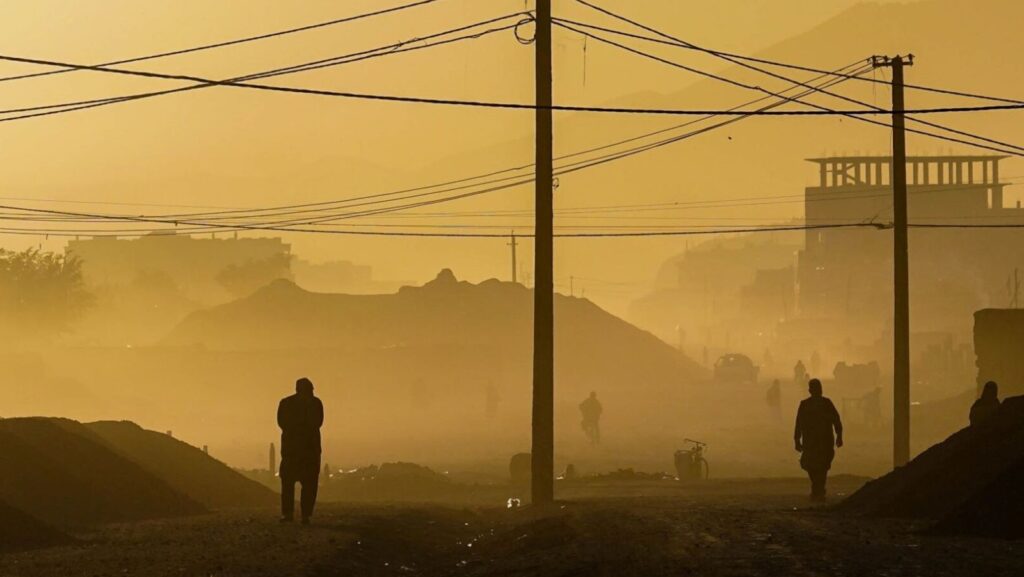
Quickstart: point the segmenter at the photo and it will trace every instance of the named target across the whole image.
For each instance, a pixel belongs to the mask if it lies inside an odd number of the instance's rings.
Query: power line
[[[600,157],[559,166],[555,173],[556,176],[568,174],[631,156],[707,132],[742,120],[745,117],[735,117],[719,123],[651,144]],[[779,106],[786,102],[781,101],[761,108],[766,110]],[[331,221],[331,217],[326,217],[302,223]],[[828,82],[833,84],[845,81],[844,79],[833,79]],[[497,181],[507,180],[513,177],[508,177]]]
[[[358,213],[351,213],[339,215],[331,215],[325,218],[318,219],[321,221],[328,220],[333,220],[341,218],[349,218],[371,214],[380,214],[384,212],[392,212],[410,207],[422,206],[426,204],[433,204],[437,202],[445,202],[452,199],[453,197],[440,199],[426,203],[418,203],[411,205],[400,206],[371,211],[366,211]],[[559,174],[589,167],[597,163],[613,160],[650,149],[650,145],[621,154],[614,155],[610,158],[600,159],[596,161],[585,161],[581,163],[576,163],[574,168],[561,170]],[[717,125],[689,133],[685,135],[657,143],[653,146],[659,146],[667,143],[673,141],[712,129],[722,125],[722,123]],[[505,186],[496,187],[488,190],[498,190],[520,185],[530,181],[528,180],[518,182],[514,182]],[[466,195],[458,195],[453,198],[460,198],[479,194],[485,191],[470,193]],[[182,219],[176,219],[170,220],[164,219],[164,222],[179,224]],[[318,221],[310,221],[308,222],[300,222],[300,224],[306,224]],[[435,194],[446,191],[437,191],[429,194]],[[230,223],[222,227],[231,227]],[[733,122],[738,119],[733,119],[728,122]],[[246,227],[237,227],[244,230]],[[500,181],[509,179],[497,179]],[[462,189],[468,187],[458,187]],[[285,224],[291,224],[286,221]],[[841,81],[846,79],[838,79]],[[832,81],[833,83],[838,81]]]
[[[779,67],[807,72],[824,73],[829,72],[816,68],[785,63],[771,60],[704,48],[674,39],[676,43],[661,41],[665,44],[670,44],[703,52],[720,57],[727,57]],[[1024,104],[1024,100],[1006,98],[976,94],[961,91],[909,84],[905,84],[905,88],[941,94],[957,96],[989,101],[1016,104]],[[584,0],[577,0],[577,2],[597,11],[612,17],[625,20],[625,18],[617,15],[608,10]],[[886,81],[873,78],[859,77],[854,79],[866,82],[888,85]],[[841,73],[830,73],[839,76],[845,76]]]
[[[1009,155],[1024,156],[1024,147],[1019,146],[951,128],[924,120],[911,118],[912,121],[942,130],[1018,150],[1007,150],[908,127],[909,132]],[[722,58],[732,63],[796,85],[807,86],[806,83],[736,60],[728,56],[721,56],[715,51],[698,47],[630,19],[605,10],[600,10],[604,13],[620,19],[631,24],[673,40],[675,46],[697,49]],[[577,33],[641,56],[672,66],[686,68],[677,63],[576,28],[562,21],[555,24]],[[892,127],[888,123],[853,114],[848,115],[841,111],[798,99],[789,99],[794,102],[798,102],[812,107],[821,112],[830,111],[858,120],[885,127]],[[815,91],[881,112],[885,110],[871,104],[817,87]],[[772,94],[776,93],[758,86],[755,90]],[[638,36],[627,33],[622,33],[631,36]],[[612,30],[606,28],[598,27],[604,30]]]
[[[877,109],[839,110],[786,110],[744,111],[610,107],[567,105],[540,106],[521,103],[422,97],[279,86],[227,80],[217,80],[190,75],[157,73],[150,71],[128,70],[42,59],[0,55],[0,60],[76,69],[130,76],[192,82],[196,83],[273,92],[377,101],[514,110],[534,110],[541,108],[555,111],[637,115],[732,116],[867,116],[891,114],[891,110]],[[906,110],[905,114],[941,114],[1023,109],[1024,104],[1000,104],[996,105],[928,108]],[[0,119],[1,122],[15,119]]]
[[[339,201],[327,201],[297,205],[290,205],[244,211],[225,211],[210,213],[193,213],[188,216],[205,216],[244,212],[263,212],[281,209],[318,207],[330,205],[336,205],[343,202],[388,196],[392,196],[455,184],[460,184],[511,172],[518,172],[532,167],[533,163],[519,166],[460,179],[424,186],[360,197],[356,197]],[[694,120],[665,129],[655,131],[595,147],[556,157],[556,161],[571,158],[621,145],[685,127],[686,127],[713,117],[709,116],[701,119]],[[511,180],[519,177],[508,177],[475,184],[483,185]],[[738,109],[754,103],[761,102],[769,97],[764,97],[733,108]],[[852,66],[844,66],[844,70]],[[565,165],[570,167],[575,165]]]
[[[532,181],[528,179],[510,183],[481,191],[472,192],[423,202],[354,213],[334,214],[314,220],[302,220],[280,221],[257,227],[265,229],[281,225],[306,225],[345,218],[352,218],[360,216],[390,212],[458,199],[521,185]],[[652,148],[648,146],[635,149],[600,159],[584,161],[560,168],[559,174],[576,171],[598,164],[614,160],[651,149]],[[721,123],[653,144],[653,148],[659,146],[711,130],[724,125],[741,120],[743,118],[734,118]],[[408,196],[401,200],[416,197],[426,196],[468,188],[489,183],[478,183],[478,184]],[[149,217],[146,221],[155,222],[172,223],[176,226],[187,221],[180,218],[165,218],[160,219]],[[230,230],[235,223],[228,223],[221,226],[220,230]],[[827,82],[831,84],[845,81],[845,79],[834,79]],[[506,181],[513,177],[509,177],[489,182],[497,182]],[[361,204],[376,204],[389,201],[378,201]],[[242,230],[256,227],[244,226],[237,226]],[[207,222],[202,222],[202,226],[213,226]],[[781,101],[767,107],[781,105]],[[274,216],[294,213],[279,213]],[[120,217],[112,217],[116,220]]]
[[[476,176],[444,183],[346,199],[341,201],[331,201],[258,209],[247,209],[200,213],[184,213],[161,216],[165,218],[177,222],[184,218],[196,218],[205,217],[204,220],[227,220],[231,218],[247,218],[257,216],[253,213],[273,213],[272,216],[278,216],[308,212],[319,212],[330,209],[344,203],[367,199],[376,199],[435,188],[449,184],[469,182],[478,178]],[[399,200],[433,195],[486,185],[517,180],[520,176],[511,176],[468,185],[458,186],[415,195],[407,195]],[[603,163],[606,157],[592,159],[559,167],[561,174],[589,167],[596,162]],[[659,146],[711,130],[724,125],[741,120],[743,118],[735,118],[723,123],[688,133],[654,145]],[[347,208],[390,202],[389,200],[378,200],[370,202],[363,202],[342,207]],[[612,160],[645,151],[643,149],[634,149],[627,152],[614,154]],[[518,186],[530,181],[509,182],[508,186],[497,187],[497,190]],[[845,79],[832,79],[827,82],[833,84],[845,81]],[[281,211],[293,208],[310,209],[284,212]],[[559,158],[565,158],[588,152],[584,152],[570,154]],[[514,171],[517,169],[509,169],[491,174]],[[590,150],[599,150],[612,145],[607,145]],[[318,219],[319,223],[334,216]],[[621,142],[629,142],[640,137],[635,137]],[[679,126],[689,125],[699,121],[689,122]],[[284,221],[285,225],[299,221]],[[349,218],[352,214],[344,214],[343,217]],[[657,134],[665,130],[652,133]],[[220,215],[230,215],[225,217]]]
[[[358,62],[380,57],[427,49],[465,40],[477,39],[493,33],[514,29],[518,24],[513,24],[428,43],[410,46],[410,44],[432,40],[522,15],[519,13],[512,13],[502,16],[489,19],[427,35],[408,39],[395,43],[347,54],[231,78],[219,82],[240,82],[248,80],[268,78]],[[171,89],[95,99],[74,101],[0,110],[0,115],[30,112],[30,114],[0,119],[0,122],[14,121],[79,111],[104,106],[217,86],[218,81],[198,83],[193,85]]]
[[[704,118],[693,120],[667,128],[650,132],[556,157],[556,160],[562,160],[608,149],[693,125],[714,117],[710,115]],[[533,163],[521,165],[464,178],[421,187],[411,188],[383,194],[388,196],[454,184],[458,184],[511,172],[516,172],[532,168]],[[337,203],[342,201],[326,201],[319,203],[311,203],[304,205],[294,205],[275,208],[288,208],[318,206]],[[771,97],[765,96],[737,106],[730,110],[737,110],[761,102]],[[847,70],[857,63],[842,67],[838,70]],[[819,76],[808,82],[814,82],[823,77]],[[370,197],[357,197],[356,200]],[[270,209],[253,209],[257,210],[272,210]],[[785,91],[796,89],[793,87]]]
[[[396,12],[436,2],[439,0],[421,0],[414,2],[389,8],[321,22],[290,29],[187,48],[101,63],[100,66],[113,66],[191,53],[273,38],[332,26]],[[75,67],[59,70],[53,70],[35,73],[0,78],[1,82],[55,75],[76,71]]]
[[[301,225],[324,224],[330,221],[391,213],[411,208],[441,203],[504,189],[531,182],[531,178],[519,182],[439,199],[366,211],[331,215],[326,218],[302,221],[284,221],[276,223],[258,223],[252,224],[232,222],[220,224],[202,221],[141,216],[88,213],[10,206],[0,206],[5,209],[17,211],[17,215],[29,214],[46,215],[59,218],[48,218],[41,216],[12,216],[0,214],[0,219],[7,220],[59,221],[82,223],[115,221],[166,224],[175,226],[194,225],[188,229],[177,229],[192,231],[216,229],[216,231],[247,230],[276,230],[287,231],[292,229],[281,225],[297,223]],[[787,195],[730,199],[723,199],[723,204],[711,205],[706,203],[719,201],[697,201],[693,203],[656,203],[633,205],[613,205],[607,209],[625,208],[631,212],[650,210],[663,212],[674,207],[685,208],[737,208],[788,203],[806,203],[854,200],[869,198],[887,198],[887,194],[838,194],[834,196],[794,200],[770,200],[796,197],[801,195]],[[915,195],[954,190],[963,190],[961,186],[912,191]],[[759,200],[769,199],[763,202],[733,202],[737,200]],[[570,218],[579,212],[567,214]],[[405,216],[418,216],[413,213]],[[87,229],[78,232],[87,233]],[[603,208],[599,206],[594,212]]]
[[[840,223],[838,224],[766,226],[722,228],[695,230],[647,230],[631,232],[598,232],[554,233],[556,238],[614,238],[732,234],[787,231],[817,230],[847,228],[868,228],[881,229],[882,225],[863,223]],[[450,238],[508,238],[508,233],[449,233],[394,231],[369,231],[299,228],[280,229],[252,227],[257,230],[277,230],[285,232],[361,236],[429,237]],[[48,230],[7,228],[3,227],[0,231],[12,234],[63,236],[82,236],[82,234],[65,232],[58,229]],[[533,234],[517,234],[517,237],[533,238]],[[89,236],[124,236],[107,234],[94,234]]]
[[[557,19],[556,24],[586,37],[590,37],[619,48],[673,66],[689,70],[690,68],[679,64],[594,35],[574,28],[570,25],[591,29],[655,43],[693,50],[697,50],[711,54],[743,67],[795,84],[806,86],[806,84],[778,74],[740,62],[732,60],[736,56],[726,55],[717,51],[700,47],[657,31],[644,25],[608,11],[603,12],[635,25],[662,35],[673,40],[665,40],[567,19]],[[911,121],[952,133],[1024,152],[1024,147],[920,119],[910,118]],[[866,102],[823,90],[817,90],[822,93],[857,105],[866,106],[881,110],[882,109]],[[754,90],[775,94],[759,86],[752,86]],[[928,136],[939,137],[930,133],[919,131],[913,131]],[[972,145],[958,140],[953,142]]]

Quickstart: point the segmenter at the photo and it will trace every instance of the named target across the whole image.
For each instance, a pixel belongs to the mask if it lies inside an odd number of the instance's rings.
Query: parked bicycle
[[[708,444],[702,442],[690,439],[684,439],[684,443],[689,443],[691,447],[684,449],[680,449],[675,452],[674,457],[675,466],[679,480],[694,480],[707,479],[709,476],[709,466],[704,454]]]

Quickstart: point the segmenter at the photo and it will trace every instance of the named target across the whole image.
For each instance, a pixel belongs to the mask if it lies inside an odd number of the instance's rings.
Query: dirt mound
[[[17,506],[30,515],[56,526],[79,525],[179,516],[205,512],[203,507],[130,460],[114,452],[105,442],[79,423],[63,419],[41,418],[0,419],[0,455],[4,456],[3,473],[0,477],[0,499]]]
[[[1016,462],[1005,470],[989,485],[974,495],[936,525],[935,532],[943,534],[964,534],[1015,539],[1024,538],[1024,458],[1018,458]]]
[[[84,424],[87,429],[101,438],[119,454],[136,463],[165,482],[172,488],[210,509],[269,506],[274,504],[277,498],[273,492],[260,484],[247,478],[195,447],[162,433],[146,430],[128,421],[103,421]]]
[[[408,500],[417,501],[454,495],[463,492],[465,487],[453,482],[445,475],[434,471],[427,467],[407,462],[396,462],[369,466],[336,474],[329,481],[321,486],[321,490],[331,500],[360,500],[365,499]]]
[[[420,287],[403,287],[397,294],[375,295],[324,294],[308,292],[288,281],[278,280],[244,299],[192,314],[167,336],[163,344],[228,351],[319,349],[360,352],[360,358],[371,358],[362,351],[401,351],[403,366],[410,366],[408,378],[443,370],[454,380],[478,380],[496,367],[529,367],[532,353],[533,291],[519,284],[490,280],[477,284],[457,280],[447,269],[434,280]],[[704,370],[671,345],[603,310],[587,299],[555,295],[557,377],[561,390],[576,396],[597,389],[612,392],[617,389],[626,400],[634,398],[641,386],[656,393],[703,376]],[[357,374],[360,366],[347,366],[348,374]],[[380,366],[372,366],[372,372],[381,372]]]
[[[595,482],[610,481],[656,481],[675,480],[674,476],[664,472],[659,472],[649,473],[635,470],[631,468],[621,468],[616,470],[604,473],[585,476],[580,478],[579,481],[584,482],[597,481]]]
[[[837,509],[845,512],[875,516],[912,517],[941,520],[938,526],[943,529],[992,534],[1024,533],[1024,502],[1021,498],[1024,485],[1024,396],[1006,399],[992,419],[982,425],[963,429],[922,453],[907,465],[869,483],[842,503]]]
[[[0,501],[0,552],[25,549],[70,543],[72,539],[59,531]]]

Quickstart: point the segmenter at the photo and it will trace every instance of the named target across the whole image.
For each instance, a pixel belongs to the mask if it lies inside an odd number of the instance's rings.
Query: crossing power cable
[[[374,11],[273,32],[197,46],[107,62],[100,64],[102,66],[114,66],[192,53],[284,36],[328,27],[397,12],[437,2],[439,0],[421,0],[414,2]],[[25,79],[62,74],[77,71],[73,68],[68,68],[4,77],[0,77],[0,82],[4,82]]]
[[[341,215],[344,217],[351,217],[370,214],[379,214],[405,208],[412,206],[420,206],[453,200],[450,198],[433,200],[428,203],[418,203],[415,205],[407,205],[366,212]],[[840,196],[814,200],[827,201],[836,201],[845,200],[849,198],[863,198],[882,197],[887,195],[859,195],[856,197],[851,196],[849,197]],[[524,183],[531,181],[529,178],[518,182],[514,182],[505,186],[495,188],[489,190],[501,190]],[[250,228],[269,229],[271,226],[263,225],[258,225],[254,226],[238,226],[243,230]],[[765,204],[778,204],[770,202],[758,202],[756,203],[746,203],[745,206],[751,206]],[[474,196],[488,191],[474,192],[467,195],[460,195],[455,198],[463,198],[466,196]],[[180,223],[180,220],[161,220],[167,222]],[[338,219],[339,215],[329,215],[329,219]],[[742,205],[721,205],[721,207],[730,206],[744,206]],[[303,223],[313,223],[314,221],[307,220]],[[715,206],[707,206],[710,208],[715,208]],[[801,201],[789,201],[792,202],[803,202]],[[230,226],[229,223],[224,226]]]
[[[635,50],[630,47],[599,38],[595,38],[592,34],[571,27],[586,28],[639,40],[692,50],[696,49],[717,56],[735,64],[787,82],[803,85],[800,81],[740,62],[733,61],[734,56],[729,56],[716,50],[702,48],[685,41],[666,35],[667,40],[642,35],[568,19],[554,18],[555,24],[574,31],[586,38],[593,38],[645,57],[655,59],[677,67],[678,63],[665,60],[645,52]],[[1003,147],[1015,149],[1024,153],[1024,147],[924,120],[910,117],[910,121],[963,136],[980,140]],[[823,94],[844,100],[853,104],[872,107],[881,110],[881,108],[858,99],[849,98],[841,94],[818,90]],[[623,20],[648,30],[655,30],[632,20]],[[910,130],[921,134],[933,136],[929,133]],[[606,14],[615,14],[607,10]]]
[[[333,214],[313,220],[305,219],[296,219],[260,225],[262,227],[287,225],[291,226],[313,224],[341,219],[391,212],[459,199],[530,183],[533,180],[528,178],[482,190],[421,202],[353,213]],[[586,160],[572,165],[559,167],[557,174],[572,172],[642,152],[653,148],[649,145],[602,158]],[[656,143],[652,147],[658,147],[703,133],[716,128],[739,121],[742,117],[728,119],[724,122],[697,130]],[[444,192],[450,192],[481,185],[509,180],[506,178],[493,181],[405,197],[402,201],[414,197],[433,195]],[[172,223],[176,226],[189,221],[179,217],[170,218],[166,217],[160,218],[147,217],[149,222]],[[213,226],[209,219],[205,219],[200,226]],[[833,85],[846,79],[833,79],[828,82]],[[777,106],[786,102],[780,101],[768,106]],[[383,201],[376,201],[362,204],[378,204]],[[224,224],[221,229],[225,229],[231,224]],[[255,228],[248,225],[239,229]],[[282,216],[281,212],[270,216]],[[353,205],[348,205],[344,209],[350,209]]]
[[[589,159],[557,167],[554,174],[558,176],[575,172],[624,158],[689,138],[740,121],[746,117],[733,117],[722,122],[654,143],[593,159]],[[310,220],[303,220],[279,221],[273,224],[306,225],[332,221],[334,217],[328,216]],[[531,182],[531,179],[497,187],[492,190],[502,190],[509,187]],[[773,104],[761,108],[768,109],[785,104],[785,100],[781,100]],[[833,79],[828,82],[832,84],[845,81],[845,79]],[[417,196],[437,194],[436,193],[425,193]],[[495,180],[499,181],[506,180],[511,177]],[[463,198],[462,194],[457,198]],[[374,203],[379,201],[370,201]]]
[[[181,81],[262,91],[361,100],[496,109],[532,111],[540,109],[548,109],[553,111],[637,115],[704,116],[708,115],[739,116],[865,116],[891,115],[893,111],[884,109],[820,110],[788,110],[742,111],[692,109],[609,107],[553,104],[549,107],[523,103],[426,97],[318,89],[213,79],[183,74],[170,74],[138,70],[130,70],[44,59],[5,55],[0,55],[0,60],[65,68],[71,68],[119,75]],[[1024,103],[971,106],[952,106],[902,110],[906,114],[942,114],[1024,109]],[[0,120],[4,122],[19,119],[15,117]]]
[[[350,209],[356,206],[362,206],[434,195],[449,192],[455,192],[479,186],[502,183],[508,183],[507,185],[489,189],[490,191],[501,190],[529,183],[530,179],[516,181],[522,176],[511,176],[467,185],[445,188],[415,195],[405,195],[402,199],[378,200],[354,204],[350,201],[366,199],[376,199],[380,197],[389,197],[407,192],[435,189],[435,185],[414,188],[382,194],[351,198],[343,201],[330,201],[322,203],[308,203],[304,205],[295,205],[265,209],[251,209],[220,211],[201,213],[181,213],[161,216],[165,220],[176,222],[186,219],[202,219],[208,223],[212,221],[234,219],[252,216],[278,216],[307,213],[313,210],[319,211],[325,208],[339,208]],[[715,128],[741,120],[743,118],[732,118],[724,123],[688,133],[656,144],[659,146],[706,132]],[[559,167],[558,174],[572,172],[589,166],[595,161],[600,162],[605,158],[598,158],[562,166]],[[829,85],[845,81],[845,79],[828,79]],[[644,151],[638,148],[631,151],[625,151],[628,155]],[[306,222],[301,220],[295,221],[282,221],[282,223],[291,224]],[[346,213],[340,216],[346,218],[353,217],[353,213]],[[281,209],[297,208],[304,209],[295,211]],[[337,206],[343,202],[348,203],[342,207]],[[613,157],[621,157],[620,152]],[[605,147],[598,147],[594,150],[598,150]],[[364,213],[358,213],[359,217]],[[460,179],[464,181],[471,179]],[[328,219],[335,217],[331,215]]]
[[[722,56],[784,68],[816,73],[826,73],[827,71],[817,68],[798,65],[722,51],[709,49],[693,45],[685,42],[685,47],[717,56]],[[1024,104],[1024,100],[979,94],[956,90],[939,88],[905,83],[903,87],[916,90],[988,101],[1015,104]],[[577,2],[594,10],[615,18],[626,21],[636,25],[635,22],[585,0],[577,0]],[[858,77],[859,81],[888,85],[887,81],[866,77]],[[842,73],[831,73],[837,75],[842,75]]]
[[[1000,148],[913,128],[906,128],[906,131],[946,141],[970,146],[1013,156],[1024,156],[1024,147],[999,141],[972,133],[962,131],[920,119],[908,117],[909,120],[953,133],[988,142],[1011,149]],[[563,21],[555,24],[571,31],[632,53],[672,66],[689,69],[674,62],[602,37],[592,32],[587,32]],[[832,111],[857,120],[880,126],[891,128],[891,124],[859,115],[849,115],[831,108],[802,100],[790,99],[810,107],[820,112]],[[743,67],[757,71],[792,84],[807,86],[805,83],[745,63],[732,60],[728,57],[723,57],[728,61]],[[892,111],[855,99],[822,89],[816,89],[817,92],[889,114]],[[659,34],[664,34],[642,24],[636,25]],[[773,94],[770,90],[757,86],[756,90]],[[910,110],[904,114],[913,114]],[[715,54],[714,50],[709,53]],[[627,19],[631,23],[635,22]]]
[[[173,215],[174,216],[205,217],[229,214],[237,215],[241,213],[262,213],[284,209],[301,208],[313,208],[338,205],[342,203],[386,196],[392,196],[464,183],[509,173],[518,172],[532,168],[534,164],[530,163],[522,165],[434,184],[372,195],[329,201],[251,209],[229,210],[201,213],[192,213]],[[594,147],[555,157],[556,161],[579,157],[593,152],[597,152],[618,146],[687,127],[714,117],[709,116],[675,125],[671,127],[650,132]],[[736,110],[771,98],[763,97],[732,108]],[[505,179],[492,180],[476,184],[489,184],[519,177],[509,177]],[[840,68],[846,70],[852,68],[851,64]],[[809,81],[814,82],[822,77]]]
[[[0,110],[0,115],[20,114],[20,116],[11,116],[0,118],[0,122],[6,122],[67,113],[120,103],[191,91],[221,85],[225,82],[240,82],[248,80],[269,78],[353,63],[380,57],[427,49],[462,41],[476,39],[499,32],[513,29],[516,24],[494,27],[481,31],[421,44],[420,43],[517,17],[520,13],[513,13],[477,22],[471,24],[405,40],[387,45],[338,56],[245,75],[219,81],[203,82],[177,88],[85,100],[70,101]]]
[[[290,208],[304,208],[338,204],[361,199],[385,196],[392,196],[417,191],[463,183],[508,173],[520,171],[534,167],[531,163],[468,177],[417,187],[373,195],[340,200],[262,208],[195,207],[199,208],[220,208],[221,210],[214,212],[196,213],[198,212],[163,215],[170,218],[196,217],[228,214],[257,213]],[[556,161],[572,158],[644,139],[686,127],[710,118],[710,116],[620,140],[556,157]],[[733,109],[740,109],[766,100],[771,97],[765,96],[737,106]],[[858,61],[837,69],[837,71],[847,71],[862,62]],[[53,200],[53,202],[65,202],[89,205],[90,201],[61,201]],[[829,73],[809,80],[808,82],[814,82],[833,74]],[[4,200],[36,200],[38,199],[7,198]],[[112,204],[94,202],[91,204]],[[119,204],[139,204],[137,203],[115,203]],[[795,89],[791,87],[783,92]]]

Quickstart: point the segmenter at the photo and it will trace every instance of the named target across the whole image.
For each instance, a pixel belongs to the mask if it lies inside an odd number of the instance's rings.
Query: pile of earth
[[[190,315],[164,339],[163,345],[225,351],[328,349],[343,351],[403,351],[402,365],[413,365],[420,375],[444,370],[456,382],[472,368],[481,373],[502,366],[531,366],[533,321],[533,292],[522,285],[492,279],[476,284],[458,280],[450,270],[442,270],[436,279],[419,287],[403,287],[397,294],[361,295],[312,293],[286,280],[275,281],[245,298]],[[652,393],[679,388],[679,384],[702,377],[705,371],[673,346],[605,311],[587,299],[556,295],[554,308],[560,389],[576,397],[596,389],[623,396],[623,403],[635,399],[642,388]],[[374,374],[392,369],[375,364],[366,368]],[[348,366],[347,374],[359,374],[360,366]],[[391,375],[392,381],[411,375]],[[439,351],[449,358],[438,359]]]
[[[450,478],[427,467],[408,462],[394,462],[335,473],[321,485],[320,490],[330,500],[420,500],[447,497],[461,493],[465,488],[462,484],[453,482]]]
[[[621,468],[610,472],[579,477],[574,480],[581,481],[594,481],[598,482],[605,481],[656,481],[675,480],[675,476],[665,472],[656,472],[652,473],[636,471],[632,468]]]
[[[147,471],[140,465],[119,454],[82,424],[74,421],[49,418],[18,418],[0,420],[0,452],[4,457],[3,473],[0,477],[0,499],[47,523],[59,526],[79,526],[101,523],[171,517],[201,513],[206,511],[199,503],[174,490],[164,481]]]
[[[273,506],[277,501],[276,495],[261,484],[248,478],[208,455],[201,450],[166,434],[148,430],[128,421],[100,421],[84,425],[93,433],[105,441],[117,452],[163,480],[175,490],[193,499],[208,509],[223,509]]]
[[[986,422],[960,430],[944,441],[926,450],[905,466],[869,483],[838,506],[839,510],[847,513],[873,516],[922,518],[936,521],[935,530],[941,532],[1012,538],[1024,538],[1024,397],[1013,397],[1004,401],[1000,409]]]
[[[67,535],[0,501],[0,552],[64,544],[73,541]]]
[[[106,523],[177,517],[204,513],[211,509],[270,505],[274,502],[274,494],[197,449],[168,436],[144,430],[134,424],[108,422],[85,424],[66,419],[34,417],[0,419],[0,453],[3,463],[0,475],[0,501],[17,510],[27,532],[38,536],[28,540],[46,544],[48,532],[39,526],[51,525],[63,529],[74,529]]]

